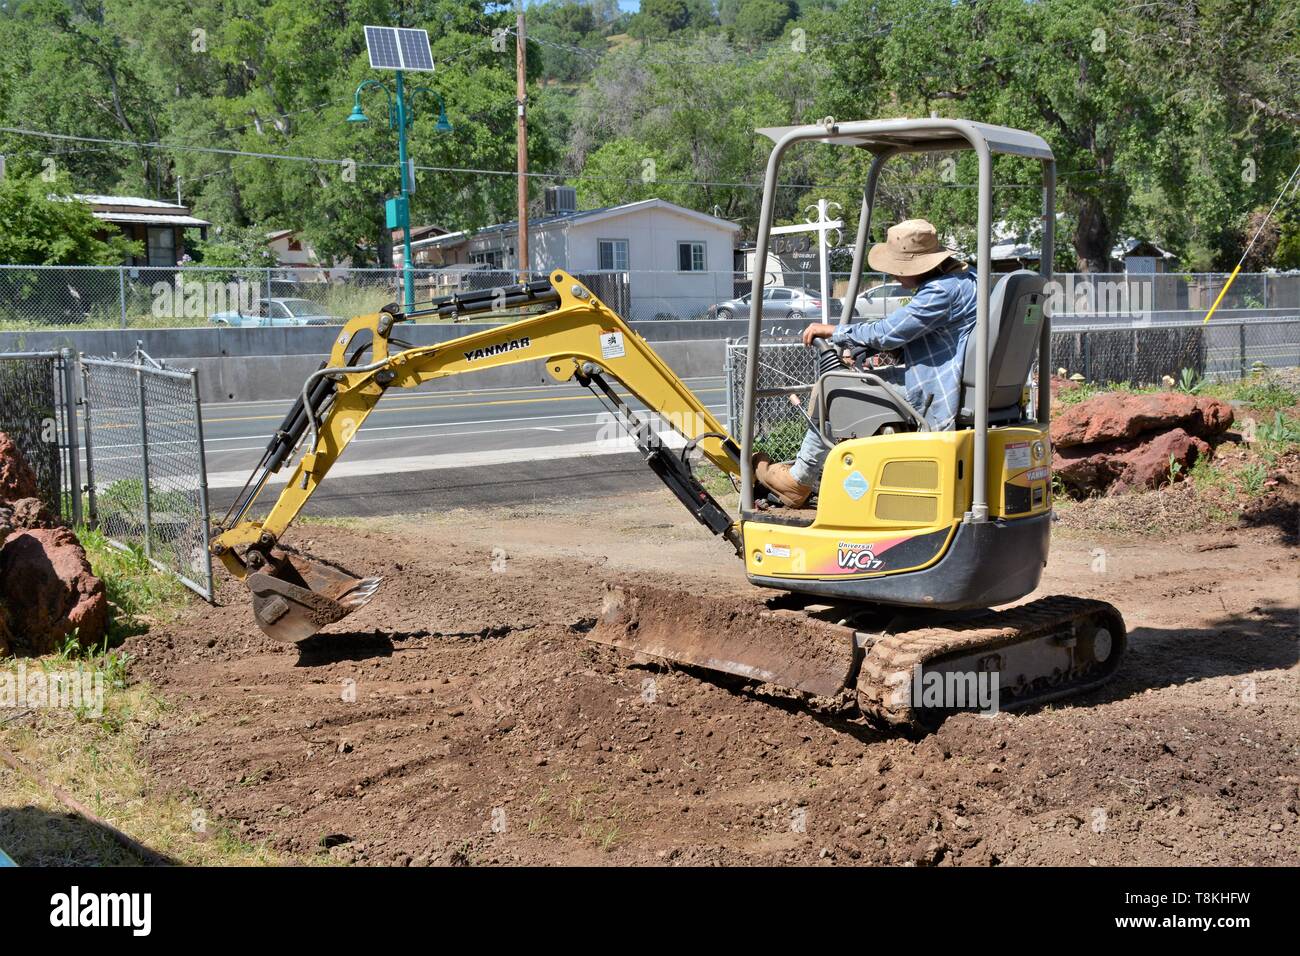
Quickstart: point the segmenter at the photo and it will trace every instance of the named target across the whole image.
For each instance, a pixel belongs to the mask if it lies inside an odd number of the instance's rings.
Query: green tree
[[[605,42],[601,32],[602,24],[592,6],[575,0],[550,0],[529,8],[528,37],[539,42],[543,77],[564,82],[577,82],[589,75],[605,48]]]
[[[251,267],[275,265],[275,258],[268,246],[266,231],[256,227],[224,226],[216,233],[195,245],[196,259],[202,266],[217,267]]]
[[[751,230],[758,217],[759,191],[752,187],[763,166],[769,144],[754,132],[758,127],[783,125],[802,118],[800,107],[807,108],[807,75],[791,69],[791,60],[786,50],[774,50],[757,58],[744,54],[718,36],[702,35],[686,41],[623,48],[607,55],[575,106],[569,158],[582,175],[609,175],[613,167],[632,183],[602,185],[579,178],[579,192],[593,204],[617,201],[616,189],[641,199],[652,195],[737,221]],[[782,210],[793,216],[799,196],[794,190],[782,190]],[[798,179],[804,174],[800,158],[787,174]]]
[[[827,101],[837,107],[850,103],[863,83],[872,83],[890,98],[879,107],[895,115],[955,115],[1037,131],[1052,144],[1060,171],[1058,199],[1073,224],[1073,244],[1078,260],[1092,270],[1103,271],[1129,198],[1130,181],[1122,172],[1143,146],[1142,130],[1151,123],[1151,83],[1137,84],[1123,68],[1122,39],[1118,31],[1107,33],[1109,4],[1100,0],[1047,0],[1029,5],[1020,0],[984,0],[955,4],[948,0],[853,0],[825,22],[828,30],[848,20],[866,43],[826,46],[832,75]],[[974,222],[973,190],[964,196],[944,182],[922,181],[928,192],[915,198],[913,209],[961,213],[963,221]],[[1034,215],[1032,197],[999,197],[999,217],[1021,222]],[[1012,183],[1033,183],[1032,166],[1012,162],[1000,164],[1004,180],[1010,171]],[[955,185],[974,182],[973,156],[958,159]]]
[[[795,15],[797,11],[794,3],[789,0],[740,0],[734,19],[733,31],[735,38],[751,43],[770,40],[780,36],[785,26]]]
[[[130,255],[141,255],[140,243],[132,243],[119,234],[98,238],[106,227],[94,217],[88,204],[72,198],[68,181],[65,176],[49,183],[37,175],[21,175],[10,172],[0,183],[0,220],[5,226],[0,232],[0,262],[8,264],[41,265],[119,265]]]
[[[686,0],[642,0],[639,11],[632,20],[629,31],[633,36],[644,39],[651,38],[663,38],[683,29],[690,23],[691,9]]]

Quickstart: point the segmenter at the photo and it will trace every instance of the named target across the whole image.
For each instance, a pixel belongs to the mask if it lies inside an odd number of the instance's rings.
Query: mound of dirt
[[[1289,455],[1279,461],[1278,470],[1265,481],[1266,493],[1248,503],[1241,516],[1241,525],[1248,527],[1274,527],[1280,532],[1283,542],[1293,546],[1300,545],[1300,455]]]
[[[1105,393],[1075,405],[1052,420],[1053,470],[1068,489],[1078,495],[1157,488],[1183,475],[1202,457],[1213,453],[1211,442],[1220,438],[1233,423],[1233,409],[1221,400],[1176,393],[1143,394]]]
[[[38,655],[54,651],[74,628],[82,645],[98,644],[107,628],[108,606],[104,585],[92,572],[87,556],[75,534],[65,527],[55,527],[42,502],[34,496],[37,480],[14,443],[0,432],[0,655],[15,653]]]

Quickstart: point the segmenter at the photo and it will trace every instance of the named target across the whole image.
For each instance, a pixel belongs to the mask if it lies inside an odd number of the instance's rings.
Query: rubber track
[[[893,726],[923,724],[918,713],[910,704],[910,694],[898,694],[899,684],[910,685],[914,668],[955,652],[964,654],[981,649],[991,650],[1059,632],[1078,620],[1099,615],[1113,618],[1122,625],[1122,618],[1115,607],[1106,602],[1056,594],[1002,611],[992,611],[971,620],[948,626],[925,627],[877,637],[868,650],[857,679],[857,704],[867,718]],[[1123,631],[1116,635],[1115,651],[1104,669],[1081,679],[1068,680],[1041,693],[1030,693],[1001,704],[1001,709],[1010,710],[1082,692],[1105,682],[1115,671],[1125,643]]]

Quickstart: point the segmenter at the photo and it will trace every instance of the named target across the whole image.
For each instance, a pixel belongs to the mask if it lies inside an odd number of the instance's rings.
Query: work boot
[[[813,490],[810,486],[802,484],[793,477],[789,465],[784,463],[772,463],[764,453],[757,453],[754,457],[754,467],[756,480],[773,492],[785,507],[797,509],[804,507]]]

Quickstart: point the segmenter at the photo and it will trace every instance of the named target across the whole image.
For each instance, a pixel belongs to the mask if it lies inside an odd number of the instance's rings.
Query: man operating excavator
[[[901,349],[907,400],[936,432],[953,428],[957,414],[966,342],[977,320],[977,274],[940,242],[933,224],[918,218],[889,227],[886,242],[873,245],[867,259],[872,269],[889,275],[913,295],[910,302],[878,321],[839,324],[809,323],[801,338],[806,346],[823,337],[842,350],[866,349],[879,354]],[[773,463],[760,452],[755,457],[756,481],[775,494],[786,507],[803,508],[816,487],[831,446],[817,430],[809,428],[793,463]]]

